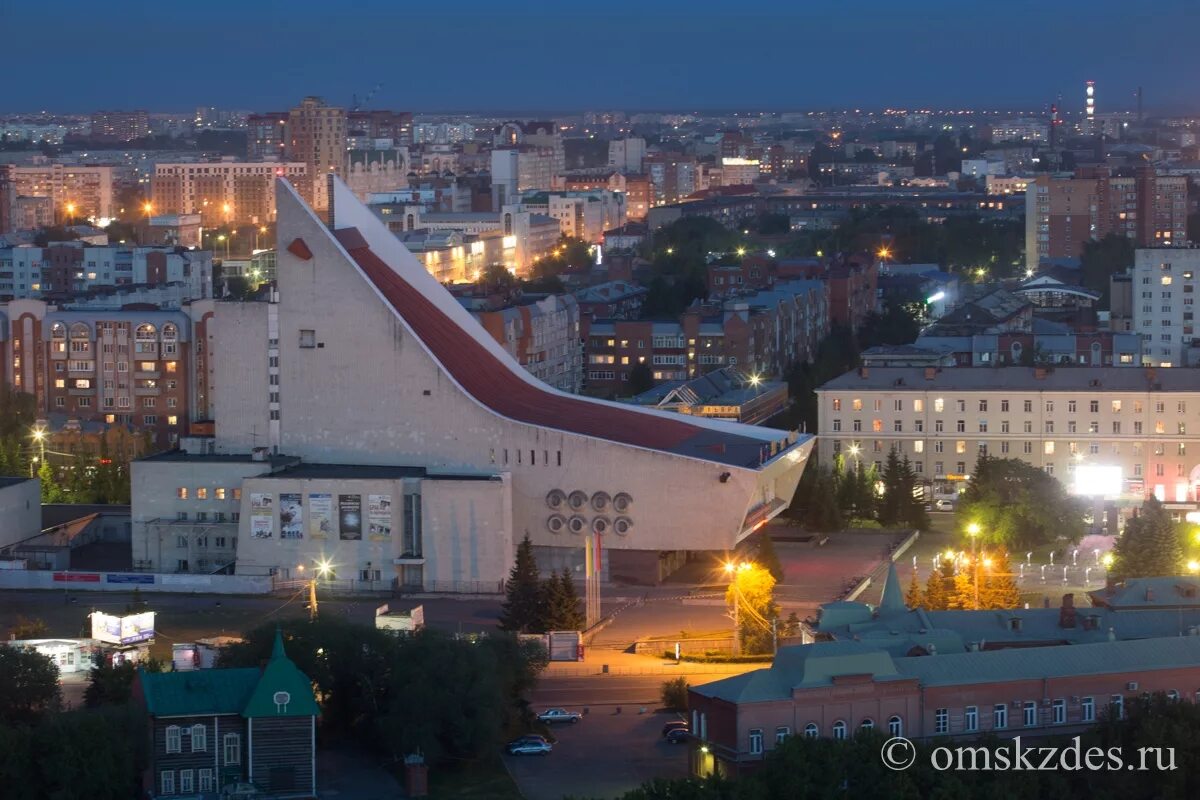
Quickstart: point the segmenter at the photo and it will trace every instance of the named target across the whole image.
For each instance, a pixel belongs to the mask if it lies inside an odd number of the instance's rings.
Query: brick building
[[[157,163],[150,188],[155,212],[161,214],[199,214],[204,227],[217,227],[231,223],[266,223],[275,220],[274,181],[276,177],[285,177],[302,187],[308,187],[310,174],[306,164],[299,162],[278,163],[273,161],[253,162]]]

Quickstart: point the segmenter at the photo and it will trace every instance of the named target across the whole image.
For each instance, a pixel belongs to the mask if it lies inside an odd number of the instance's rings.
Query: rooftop
[[[456,480],[493,480],[499,477],[495,475],[482,473],[455,473],[432,471],[424,467],[413,466],[316,464],[316,463],[300,463],[262,476],[263,479],[338,480],[395,480],[409,478]]]
[[[0,477],[0,489],[6,488],[32,480],[31,478],[19,477]]]
[[[928,378],[926,371],[919,367],[875,367],[847,372],[819,387],[818,391],[996,391],[1090,392],[1104,391],[1123,392],[1200,392],[1200,370],[1184,368],[1162,368],[1098,367],[1057,369],[1011,366],[1007,367],[960,367],[935,371]]]

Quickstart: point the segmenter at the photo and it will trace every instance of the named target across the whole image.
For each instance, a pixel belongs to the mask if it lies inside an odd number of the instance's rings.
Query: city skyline
[[[1186,78],[1200,66],[1200,58],[1186,45],[1186,26],[1161,26],[1161,19],[1190,12],[1186,0],[1161,0],[1156,17],[1124,18],[1116,0],[1043,6],[1020,0],[1001,17],[937,0],[922,3],[922,15],[880,0],[865,0],[855,16],[833,3],[799,10],[785,3],[751,0],[732,15],[711,0],[689,3],[666,0],[648,14],[626,0],[614,0],[607,13],[566,11],[547,15],[525,2],[500,10],[476,0],[456,4],[453,11],[398,11],[394,4],[363,0],[349,13],[333,14],[316,3],[264,3],[249,7],[218,0],[201,19],[182,7],[162,7],[152,16],[115,13],[61,33],[60,47],[48,64],[37,37],[17,37],[10,46],[12,59],[47,63],[35,78],[10,87],[4,112],[79,112],[105,107],[182,111],[199,106],[263,109],[288,106],[299,96],[315,93],[340,106],[371,95],[371,105],[429,111],[523,109],[577,110],[604,106],[633,110],[786,109],[916,107],[1041,109],[1062,94],[1064,112],[1081,110],[1083,81],[1096,80],[1101,111],[1134,108],[1134,90],[1145,86],[1147,109],[1177,110],[1194,107],[1196,97]],[[48,21],[42,8],[8,6],[2,15],[15,29],[38,29]],[[302,59],[286,59],[278,48],[309,41]],[[185,31],[192,48],[181,51],[174,35]],[[138,47],[111,48],[113,37],[139,43]],[[181,67],[146,70],[144,64],[174,62]],[[71,79],[78,75],[101,75],[106,79],[93,83]],[[565,68],[572,80],[547,80]],[[63,10],[88,12],[72,0]],[[1020,44],[1021,60],[1005,42]]]

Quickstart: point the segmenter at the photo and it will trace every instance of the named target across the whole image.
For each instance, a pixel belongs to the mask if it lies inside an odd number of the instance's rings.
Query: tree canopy
[[[1023,548],[1050,544],[1060,537],[1076,543],[1085,532],[1084,510],[1078,499],[1067,493],[1056,478],[1019,459],[980,456],[966,490],[959,501],[958,518],[966,523],[980,526],[981,541],[1007,548]]]
[[[1183,552],[1178,531],[1168,512],[1157,498],[1151,496],[1144,503],[1139,514],[1128,522],[1114,549],[1114,560],[1111,571],[1114,578],[1121,580],[1136,578],[1173,576],[1181,573]]]
[[[58,684],[59,670],[49,657],[28,649],[5,646],[0,646],[0,723],[10,724],[35,722],[46,712],[56,708],[60,701],[60,692]]]

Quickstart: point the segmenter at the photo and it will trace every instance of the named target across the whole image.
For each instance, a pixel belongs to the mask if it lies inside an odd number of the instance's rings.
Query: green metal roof
[[[254,718],[267,717],[298,717],[319,715],[320,711],[315,699],[311,682],[285,654],[281,633],[277,630],[271,659],[266,666],[243,711],[243,716]]]
[[[214,714],[241,714],[262,673],[257,668],[234,668],[230,669],[210,669],[181,672],[153,673],[140,670],[140,678],[148,711],[155,716],[209,715]]]
[[[285,654],[281,634],[277,630],[272,656],[265,668],[219,668],[182,672],[150,673],[140,669],[139,675],[147,708],[150,714],[158,717],[224,714],[237,714],[247,717],[291,717],[316,716],[320,713],[310,681]]]

